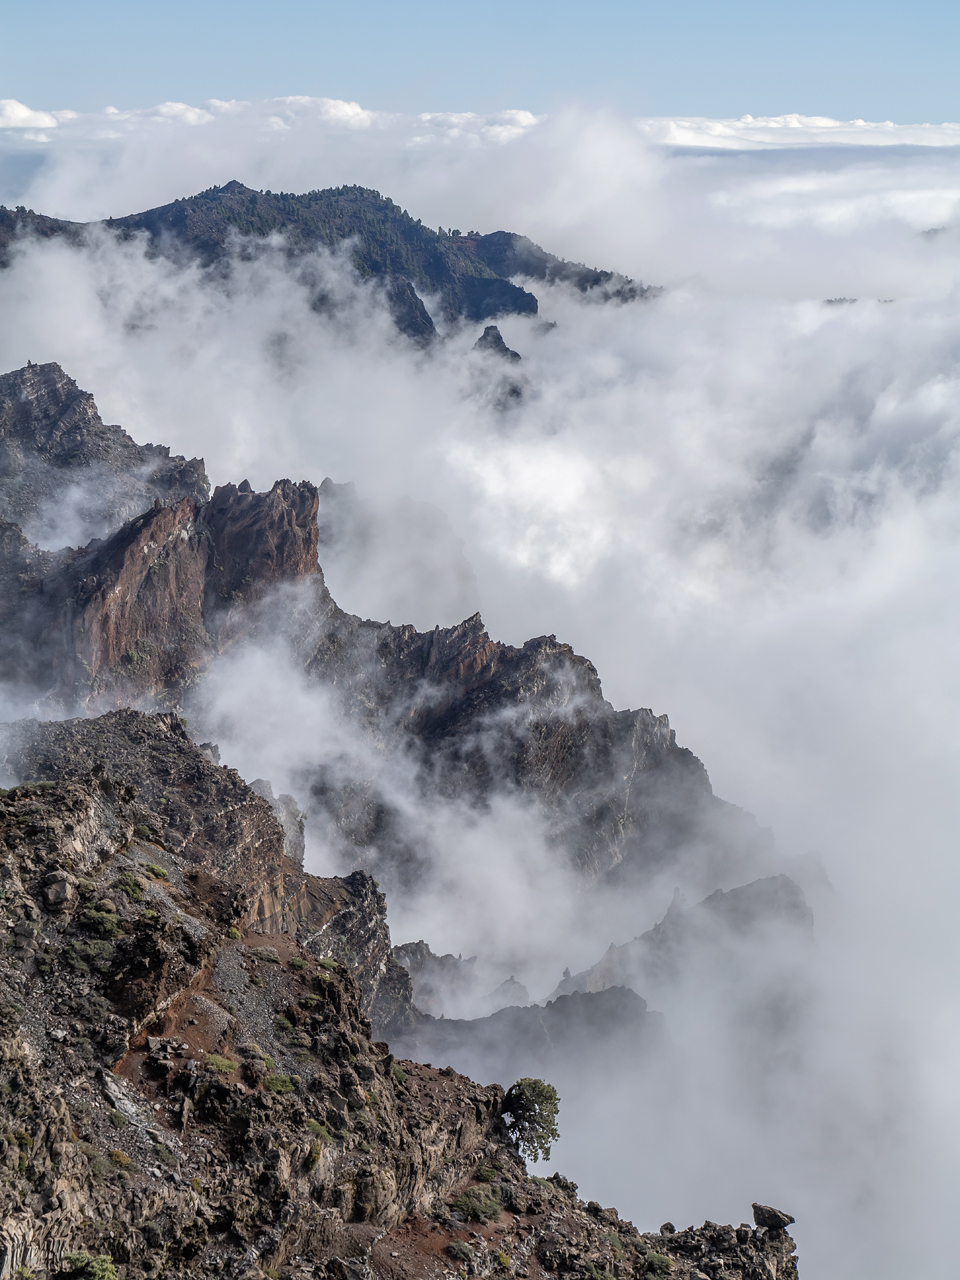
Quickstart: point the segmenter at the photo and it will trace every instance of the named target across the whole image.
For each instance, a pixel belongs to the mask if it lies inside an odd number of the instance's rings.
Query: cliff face
[[[177,705],[214,655],[255,634],[284,635],[308,678],[333,690],[347,716],[365,731],[378,752],[398,751],[415,761],[424,792],[483,803],[496,793],[528,797],[545,813],[559,854],[588,879],[650,872],[687,857],[749,870],[769,852],[769,839],[747,816],[715,799],[701,761],[678,745],[666,719],[646,709],[617,712],[604,698],[594,665],[552,636],[538,637],[517,648],[491,640],[478,613],[454,627],[426,632],[359,619],[340,610],[328,594],[318,564],[318,492],[310,482],[278,481],[268,493],[255,494],[247,482],[176,499],[173,475],[197,478],[196,465],[162,456],[170,488],[149,509],[78,550],[43,552],[28,542],[13,518],[31,504],[30,466],[45,466],[49,494],[62,496],[72,458],[105,460],[117,484],[141,483],[144,451],[116,428],[103,428],[92,400],[52,365],[40,374],[30,368],[8,376],[8,386],[37,390],[10,411],[25,468],[10,474],[0,508],[0,677],[27,685],[59,707],[99,708],[152,700],[154,705]],[[328,813],[363,861],[399,881],[414,875],[420,854],[375,780],[357,771],[347,784],[322,772],[312,779],[312,803]]]
[[[279,480],[267,494],[253,494],[248,484],[218,488],[209,502],[188,497],[164,507],[158,497],[150,510],[123,525],[105,541],[95,540],[82,549],[51,554],[36,551],[12,522],[0,523],[0,583],[4,588],[0,609],[0,673],[5,679],[25,682],[63,706],[127,703],[189,685],[210,655],[249,632],[253,616],[244,610],[276,586],[317,572],[316,488]]]
[[[715,1226],[643,1236],[613,1210],[578,1201],[574,1183],[529,1178],[502,1119],[503,1089],[482,1088],[452,1070],[396,1061],[385,1043],[373,1042],[357,977],[369,981],[369,920],[380,908],[365,877],[318,881],[283,860],[283,833],[268,803],[189,741],[175,717],[125,712],[64,724],[19,723],[4,730],[6,768],[25,779],[0,797],[0,1170],[0,1274],[91,1274],[92,1258],[115,1264],[124,1280],[161,1274],[188,1280],[214,1274],[256,1280],[279,1273],[287,1280],[456,1273],[465,1261],[476,1275],[562,1273],[585,1280],[603,1271],[620,1276],[796,1280],[788,1216],[756,1207],[757,1228]]]
[[[0,505],[5,519],[42,538],[62,531],[76,534],[78,543],[101,535],[146,510],[156,500],[168,506],[188,497],[201,504],[210,496],[203,460],[171,456],[167,446],[136,444],[122,428],[103,424],[92,395],[84,391],[55,363],[29,366],[0,377]]]

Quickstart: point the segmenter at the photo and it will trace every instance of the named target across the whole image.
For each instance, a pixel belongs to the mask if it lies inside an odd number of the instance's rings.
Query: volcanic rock
[[[33,540],[40,539],[57,546],[69,541],[79,546],[114,529],[158,501],[170,506],[187,497],[203,504],[210,494],[202,459],[185,460],[162,445],[137,445],[122,428],[103,424],[91,393],[81,391],[56,363],[27,366],[0,377],[0,514],[5,520],[20,525]]]

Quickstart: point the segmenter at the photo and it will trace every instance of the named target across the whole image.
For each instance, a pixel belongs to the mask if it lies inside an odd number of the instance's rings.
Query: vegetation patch
[[[307,962],[300,957],[295,957],[290,959],[289,964],[289,968],[296,971],[300,971],[307,968]]]
[[[207,1068],[224,1075],[229,1074],[238,1069],[239,1063],[221,1055],[209,1052],[206,1056],[206,1064]]]
[[[115,913],[90,908],[83,911],[79,917],[79,922],[85,929],[103,939],[111,940],[119,938],[123,931]]]
[[[656,1276],[663,1276],[668,1274],[673,1268],[673,1262],[668,1256],[655,1252],[648,1252],[646,1256],[646,1267],[647,1273]]]
[[[150,863],[144,864],[144,870],[150,874],[155,879],[168,879],[168,872],[162,867],[156,864]]]
[[[308,1151],[305,1163],[308,1172],[312,1172],[321,1160],[323,1151],[323,1145],[319,1142],[315,1141],[311,1145]]]
[[[143,888],[138,879],[129,871],[122,871],[114,883],[114,887],[123,892],[127,897],[136,902],[142,902],[144,897]]]
[[[84,1252],[64,1253],[63,1262],[67,1275],[74,1277],[79,1277],[83,1280],[118,1280],[118,1270],[109,1255],[102,1255],[94,1256]]]
[[[485,1187],[473,1187],[465,1191],[452,1202],[454,1207],[462,1213],[470,1220],[479,1220],[485,1218],[498,1218],[501,1212],[501,1205],[493,1191]]]
[[[400,1068],[398,1064],[394,1063],[391,1068],[391,1072],[395,1081],[400,1084],[404,1084],[408,1078],[408,1074]]]
[[[554,1087],[537,1078],[522,1078],[514,1084],[506,1094],[501,1112],[507,1127],[521,1154],[531,1159],[549,1159],[553,1142],[560,1139],[556,1121],[559,1107],[559,1097]]]
[[[496,1180],[498,1175],[494,1168],[487,1166],[479,1166],[475,1173],[475,1178],[479,1181],[485,1183],[491,1182]]]
[[[294,1091],[295,1086],[290,1076],[285,1074],[273,1074],[265,1076],[263,1086],[267,1091],[278,1094],[287,1094]]]
[[[132,1162],[130,1157],[123,1152],[115,1149],[110,1151],[109,1156],[110,1160],[117,1168],[124,1169],[129,1168]]]
[[[460,1240],[453,1240],[447,1247],[448,1254],[453,1258],[459,1261],[468,1263],[473,1261],[474,1257],[474,1252],[471,1246],[464,1241]]]
[[[63,962],[71,969],[78,973],[87,974],[92,970],[105,973],[110,969],[114,956],[114,947],[107,941],[86,942],[77,940],[67,944],[60,956]],[[100,914],[88,912],[83,914]]]
[[[317,960],[318,965],[322,968],[329,971],[336,971],[339,967],[338,962],[329,957],[322,957]]]
[[[127,1127],[129,1123],[128,1118],[119,1111],[115,1109],[110,1111],[109,1118],[111,1125],[117,1130],[121,1130]]]
[[[241,939],[242,935],[240,930],[234,926],[232,926],[225,932],[228,939],[236,941]]]

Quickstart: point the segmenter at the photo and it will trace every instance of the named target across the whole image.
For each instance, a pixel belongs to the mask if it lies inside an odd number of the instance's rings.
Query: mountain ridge
[[[235,180],[146,211],[84,224],[46,217],[29,210],[0,208],[0,265],[9,262],[11,248],[22,235],[45,239],[61,237],[78,244],[89,229],[100,226],[125,239],[146,234],[153,252],[175,257],[191,256],[209,268],[233,251],[280,234],[288,254],[295,257],[322,247],[331,250],[347,243],[352,266],[361,279],[380,279],[385,285],[387,302],[401,331],[421,342],[437,336],[434,322],[424,304],[424,297],[436,297],[443,320],[480,322],[508,314],[536,316],[539,304],[534,294],[511,282],[516,276],[553,283],[568,283],[582,293],[624,302],[655,295],[658,291],[616,273],[564,261],[517,233],[498,231],[488,234],[433,231],[378,191],[353,185],[298,194],[254,190]]]

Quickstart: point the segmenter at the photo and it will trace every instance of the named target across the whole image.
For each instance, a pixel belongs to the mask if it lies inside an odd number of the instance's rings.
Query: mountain
[[[197,482],[203,463],[174,460],[172,466],[196,486],[187,497],[175,489],[143,513],[82,548],[47,553],[32,545],[9,516],[0,526],[0,673],[64,710],[131,705],[179,706],[215,656],[246,642],[282,639],[309,680],[330,690],[346,718],[362,732],[378,758],[393,754],[415,764],[423,793],[483,805],[498,793],[530,799],[546,818],[557,853],[591,883],[610,875],[648,877],[666,864],[712,865],[737,878],[770,863],[771,840],[748,815],[714,796],[703,763],[677,743],[666,717],[648,709],[617,711],[605,699],[594,665],[553,636],[535,637],[519,648],[492,640],[477,613],[456,626],[428,632],[349,616],[331,598],[318,563],[318,491],[310,482],[278,481],[268,493],[254,493],[246,482],[218,487],[208,500]],[[330,815],[343,839],[393,884],[411,880],[421,864],[422,841],[359,758],[346,771],[321,770],[306,781],[312,805]],[[8,374],[3,384],[14,401],[18,386],[66,386],[60,367],[46,364]],[[34,457],[43,460],[42,432]]]
[[[243,1280],[370,1280],[469,1272],[484,1276],[562,1271],[577,1280],[607,1276],[797,1280],[790,1214],[754,1204],[755,1228],[716,1225],[643,1234],[611,1208],[581,1201],[565,1177],[530,1178],[513,1136],[503,1087],[478,1085],[452,1069],[400,1060],[374,1036],[364,1008],[373,979],[370,938],[384,906],[362,881],[307,876],[285,852],[285,834],[268,802],[190,741],[178,717],[125,711],[67,723],[19,722],[0,735],[14,786],[0,794],[0,1166],[0,1271],[5,1275],[93,1277],[99,1280],[194,1279],[214,1275]]]
[[[516,277],[567,284],[605,300],[631,301],[657,292],[617,274],[563,261],[522,236],[501,230],[487,235],[430,229],[379,192],[354,185],[297,194],[256,191],[234,181],[160,207],[94,224],[78,224],[45,217],[23,209],[12,211],[0,206],[0,264],[7,260],[18,237],[82,239],[85,230],[100,225],[124,239],[146,234],[154,252],[178,259],[197,259],[208,268],[237,251],[248,254],[265,238],[280,235],[291,258],[348,243],[351,263],[361,279],[382,279],[393,316],[407,336],[426,342],[437,332],[422,299],[436,297],[443,320],[479,322],[506,314],[537,315],[538,301],[534,294],[511,282]]]
[[[56,365],[31,365],[0,377],[0,511],[5,519],[21,526],[31,537],[49,540],[58,535],[82,545],[146,510],[153,502],[172,503],[188,497],[205,502],[209,497],[209,483],[201,460],[172,456],[164,445],[137,445],[121,427],[103,424],[92,395],[83,391]]]

